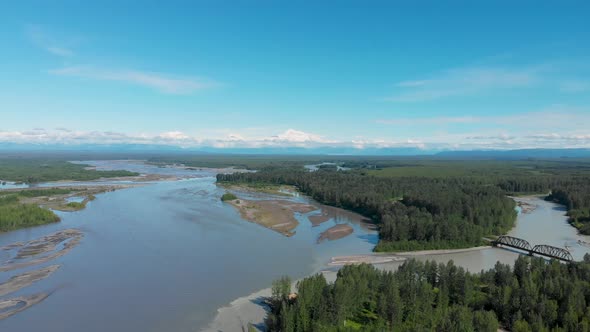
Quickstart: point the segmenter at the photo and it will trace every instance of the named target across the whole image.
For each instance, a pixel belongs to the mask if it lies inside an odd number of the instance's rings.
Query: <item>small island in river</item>
[[[318,209],[312,205],[284,200],[275,199],[271,200],[248,200],[237,198],[230,200],[226,200],[226,202],[237,208],[243,218],[251,222],[253,222],[280,233],[286,236],[290,236],[294,235],[294,230],[299,223],[295,217],[294,213],[307,213]]]

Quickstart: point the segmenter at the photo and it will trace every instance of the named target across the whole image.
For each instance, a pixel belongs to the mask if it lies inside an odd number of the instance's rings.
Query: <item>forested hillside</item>
[[[590,331],[590,258],[587,254],[583,262],[564,264],[554,261],[549,263],[541,258],[519,257],[513,267],[498,262],[494,268],[479,274],[470,274],[451,262],[447,264],[425,263],[413,260],[407,261],[395,272],[380,271],[370,265],[345,266],[338,273],[336,281],[329,285],[321,274],[306,278],[298,283],[295,296],[290,296],[289,284],[285,280],[274,283],[271,310],[267,323],[271,331],[460,331],[496,332],[500,326],[514,332],[572,331]]]

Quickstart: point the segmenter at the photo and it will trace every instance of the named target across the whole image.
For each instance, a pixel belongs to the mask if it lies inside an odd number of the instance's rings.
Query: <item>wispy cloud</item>
[[[190,94],[197,91],[218,86],[219,84],[214,82],[192,78],[181,78],[165,74],[124,69],[111,69],[97,68],[89,66],[73,66],[50,70],[48,72],[53,75],[77,77],[81,78],[110,81],[116,81],[148,87],[160,92],[170,94]]]
[[[572,93],[576,93],[590,91],[590,81],[576,80],[569,80],[562,82],[560,85],[560,90],[564,92]]]
[[[61,56],[64,57],[70,57],[74,55],[73,51],[72,51],[69,49],[61,47],[46,47],[47,51],[55,55]]]
[[[479,122],[481,121],[481,118],[472,116],[462,116],[458,117],[446,117],[408,118],[379,119],[374,122],[381,124],[402,126],[419,125],[434,125],[457,124],[463,124]]]
[[[384,98],[385,101],[402,102],[419,102],[454,96],[464,96],[499,89],[503,89],[529,86],[538,80],[537,73],[537,68],[519,69],[488,67],[477,67],[473,68],[463,68],[447,70],[434,77],[424,79],[408,81],[403,81],[396,84],[396,92],[391,96]]]
[[[38,25],[30,24],[25,27],[25,32],[30,40],[37,46],[41,48],[54,55],[62,57],[70,57],[74,56],[74,52],[69,48],[64,45],[53,37],[42,27]]]
[[[479,125],[504,127],[511,126],[519,126],[521,129],[538,128],[542,130],[546,128],[563,127],[574,129],[584,126],[590,121],[590,109],[586,107],[575,107],[564,105],[553,105],[541,110],[513,114],[499,115],[491,115],[471,116],[471,115],[451,117],[442,117],[438,116],[430,117],[401,117],[386,119],[376,119],[375,123],[400,127],[405,126],[425,126],[429,125],[438,127],[447,125],[458,124],[470,124],[474,129]]]
[[[486,135],[466,136],[465,139],[472,140],[494,140],[507,141],[511,141],[517,138],[517,136],[507,135],[509,134],[501,133],[503,134],[492,135],[484,136]]]
[[[577,93],[590,91],[590,81],[584,78],[588,75],[589,68],[586,61],[581,62],[576,58],[566,62],[562,61],[544,62],[516,67],[508,65],[489,65],[469,66],[444,70],[427,77],[421,77],[415,80],[408,80],[395,83],[393,94],[382,99],[386,101],[405,103],[422,102],[453,97],[463,97],[476,96],[518,89],[525,89],[544,88],[553,90],[557,93]]]

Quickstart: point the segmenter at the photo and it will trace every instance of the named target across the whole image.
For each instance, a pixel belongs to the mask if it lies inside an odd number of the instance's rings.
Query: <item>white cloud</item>
[[[172,131],[170,132],[165,132],[158,135],[158,137],[165,140],[176,141],[181,141],[190,139],[190,137],[182,132],[178,131]]]
[[[304,142],[311,142],[326,143],[330,141],[326,140],[319,135],[304,132],[292,129],[289,129],[284,132],[278,135],[272,137],[272,140],[280,142],[295,142],[299,143]]]
[[[277,134],[265,136],[252,136],[235,133],[215,138],[211,137],[207,138],[192,135],[179,131],[171,131],[154,134],[129,134],[118,132],[106,131],[49,130],[8,131],[0,131],[0,142],[44,144],[65,144],[69,145],[90,144],[142,144],[176,146],[188,148],[210,147],[221,148],[256,148],[289,147],[315,148],[324,147],[365,149],[378,148],[456,149],[460,150],[481,149],[554,148],[590,148],[590,131],[567,134],[537,131],[532,133],[514,134],[509,134],[501,132],[496,134],[488,133],[480,135],[472,134],[442,134],[429,137],[419,137],[399,139],[366,139],[361,137],[350,140],[335,140],[326,138],[320,135],[292,129],[286,130]]]
[[[218,85],[217,83],[190,78],[179,78],[164,74],[123,69],[117,70],[105,69],[88,66],[73,66],[50,70],[49,73],[61,76],[67,76],[91,79],[123,82],[148,87],[164,93],[173,94],[190,94],[200,90],[213,87]]]

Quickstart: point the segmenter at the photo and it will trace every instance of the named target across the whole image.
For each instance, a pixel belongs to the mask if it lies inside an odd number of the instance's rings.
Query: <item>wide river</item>
[[[0,321],[0,331],[22,332],[39,331],[198,331],[208,325],[219,309],[235,299],[269,286],[273,280],[283,275],[299,278],[321,270],[333,255],[369,253],[376,243],[378,234],[363,223],[361,216],[313,203],[333,218],[317,227],[312,227],[306,216],[316,214],[321,210],[297,216],[300,223],[294,236],[287,237],[242,219],[235,208],[220,201],[220,197],[225,191],[215,185],[215,172],[211,170],[187,170],[175,168],[160,168],[135,162],[89,162],[103,169],[126,169],[143,173],[161,173],[191,178],[182,180],[153,182],[146,185],[101,194],[84,209],[77,212],[57,212],[62,220],[58,223],[0,234],[0,247],[16,242],[31,240],[63,229],[74,228],[85,233],[81,243],[66,255],[42,265],[61,264],[61,268],[49,277],[6,297],[13,297],[43,292],[52,293],[47,299],[21,312]],[[342,239],[317,243],[318,234],[337,223],[348,223],[354,228],[354,233]],[[14,275],[40,268],[36,267],[0,273],[0,284]],[[0,263],[10,258],[7,253],[0,251]],[[306,197],[291,197],[297,201],[310,202]]]
[[[219,200],[225,189],[216,187],[214,170],[188,170],[176,168],[160,168],[137,162],[101,161],[89,162],[101,169],[124,169],[146,173],[170,174],[186,179],[175,181],[162,181],[101,194],[83,210],[76,212],[58,212],[62,219],[59,223],[0,234],[0,247],[16,242],[31,240],[63,229],[74,228],[85,233],[81,243],[70,252],[43,265],[62,264],[61,268],[47,278],[8,296],[10,297],[45,292],[52,293],[48,298],[26,310],[0,321],[0,331],[198,331],[208,326],[220,307],[226,306],[233,300],[267,287],[279,276],[288,275],[296,279],[324,269],[332,256],[369,254],[377,241],[377,233],[366,225],[358,215],[320,205],[304,197],[292,197],[288,199],[317,205],[318,211],[296,215],[300,223],[294,236],[288,237],[243,220],[233,207]],[[580,245],[577,240],[590,242],[590,238],[577,235],[575,229],[568,225],[562,207],[536,198],[528,198],[538,208],[527,214],[520,214],[511,235],[524,238],[533,244],[548,244],[561,247],[570,246],[574,257],[579,260],[590,248]],[[519,254],[507,250],[491,248],[461,253],[417,256],[418,259],[452,260],[473,272],[491,267],[498,261],[513,262]],[[354,228],[354,234],[338,240],[316,243],[320,233],[337,223],[346,223]],[[307,216],[323,212],[333,217],[327,222],[312,228]],[[13,276],[40,266],[0,273],[0,283]],[[387,269],[396,267],[399,263],[382,264]],[[7,254],[0,252],[0,262],[8,259]]]

